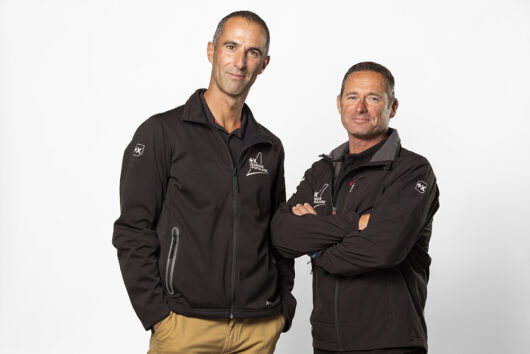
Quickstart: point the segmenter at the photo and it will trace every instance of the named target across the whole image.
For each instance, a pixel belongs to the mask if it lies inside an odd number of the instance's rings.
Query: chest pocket
[[[344,202],[344,210],[352,210],[362,214],[372,209],[379,195],[382,194],[385,189],[383,185],[384,181],[384,171],[370,171],[366,172],[362,172],[346,179],[343,187],[346,194]]]

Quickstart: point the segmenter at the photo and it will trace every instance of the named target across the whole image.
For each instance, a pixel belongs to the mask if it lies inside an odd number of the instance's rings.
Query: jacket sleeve
[[[428,226],[439,205],[438,200],[439,193],[434,174],[427,161],[423,160],[400,175],[379,197],[372,208],[368,225],[363,231],[352,230],[338,243],[318,252],[315,258],[315,264],[329,273],[342,276],[354,276],[374,269],[391,267],[403,261],[419,238],[423,229]]]
[[[282,312],[286,319],[285,325],[283,331],[284,332],[288,331],[292,323],[295,313],[297,303],[292,293],[294,285],[295,270],[294,267],[294,260],[284,257],[273,248],[273,254],[279,273],[279,286],[282,304]],[[279,205],[284,202],[286,197],[284,173],[284,153],[282,147],[279,166],[279,170],[276,179],[273,190],[273,196],[272,200],[273,204],[273,212],[277,210]]]
[[[149,119],[140,126],[124,153],[120,183],[120,205],[121,213],[114,225],[113,244],[117,249],[118,258],[125,285],[132,304],[145,329],[149,329],[155,324],[169,314],[169,308],[166,302],[158,268],[158,254],[160,247],[155,228],[158,217],[160,213],[165,195],[171,160],[171,148],[160,121],[155,116]]]
[[[339,215],[330,215],[324,216],[308,214],[302,216],[298,216],[292,213],[291,208],[297,204],[311,203],[315,189],[313,186],[313,176],[315,165],[304,173],[304,177],[298,186],[296,191],[292,196],[287,203],[283,203],[274,216],[271,226],[273,243],[280,253],[286,257],[293,258],[312,253],[324,249],[341,241],[358,223],[359,215],[355,212]]]

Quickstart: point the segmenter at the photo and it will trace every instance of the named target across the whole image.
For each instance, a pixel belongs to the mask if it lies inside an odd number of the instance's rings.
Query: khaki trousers
[[[171,312],[168,317],[164,319],[151,338],[148,354],[170,354],[183,353],[187,354],[204,353],[273,353],[277,342],[285,324],[285,319],[282,313],[269,317],[242,319],[204,319],[188,317]]]

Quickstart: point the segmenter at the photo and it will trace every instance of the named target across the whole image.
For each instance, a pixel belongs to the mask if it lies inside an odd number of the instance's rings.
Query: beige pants
[[[151,338],[148,354],[163,354],[184,353],[188,354],[203,353],[273,353],[278,339],[285,325],[285,319],[282,313],[269,317],[242,319],[202,319],[188,317],[171,312],[169,316],[161,323]]]

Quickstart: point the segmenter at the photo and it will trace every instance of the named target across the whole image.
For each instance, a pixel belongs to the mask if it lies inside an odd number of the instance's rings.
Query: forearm
[[[422,234],[430,234],[432,219],[439,206],[438,199],[438,191],[436,185],[432,185],[432,192],[416,203],[410,202],[400,207],[389,207],[391,200],[375,208],[371,214],[369,224],[365,230],[353,232],[344,237],[342,241],[317,253],[315,259],[315,264],[329,273],[344,276],[355,276],[371,270],[392,267],[404,261]]]
[[[294,283],[295,272],[293,259],[282,257],[277,251],[273,251],[273,254],[278,272],[278,282],[279,292],[281,297],[282,311],[286,319],[286,323],[284,329],[285,332],[289,329],[295,314],[296,306],[296,300],[292,294]]]
[[[161,280],[158,269],[158,259],[159,245],[156,237],[156,233],[152,230],[136,230],[121,224],[117,221],[114,228],[113,243],[117,250],[118,258],[123,279],[130,299],[134,309],[142,324],[146,330],[151,328],[157,322],[169,314],[169,309],[166,303]]]
[[[321,216],[308,214],[301,216],[295,215],[288,210],[285,204],[276,214],[272,221],[271,228],[272,240],[273,244],[283,256],[292,258],[322,250],[341,241],[346,234],[355,230],[358,223],[358,214],[353,212],[339,216]]]

